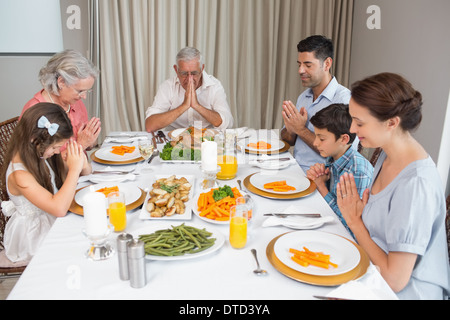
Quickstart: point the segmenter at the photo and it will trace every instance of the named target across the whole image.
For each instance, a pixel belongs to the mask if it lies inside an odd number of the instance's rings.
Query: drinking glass
[[[224,180],[229,180],[235,178],[238,170],[237,151],[237,138],[236,134],[229,131],[225,131],[215,136],[215,140],[218,145],[218,157],[217,162],[220,167],[220,171],[217,175],[217,179]]]
[[[244,195],[236,199],[236,204],[239,205],[244,205],[247,207],[248,213],[248,221],[250,222],[254,216],[254,209],[255,205],[254,200],[249,196],[251,195]]]
[[[248,213],[248,208],[244,205],[235,205],[230,208],[230,223],[229,238],[230,244],[233,248],[238,249],[244,248],[247,242],[247,235]]]
[[[143,168],[141,169],[146,170],[148,170],[149,169],[147,165],[146,164],[147,160],[149,159],[153,152],[154,148],[152,141],[149,139],[141,139],[143,140],[139,140],[138,145],[139,151],[141,155],[144,159]]]
[[[123,192],[113,192],[108,195],[108,206],[109,218],[110,222],[113,226],[115,232],[120,232],[125,230],[127,222],[125,196]]]

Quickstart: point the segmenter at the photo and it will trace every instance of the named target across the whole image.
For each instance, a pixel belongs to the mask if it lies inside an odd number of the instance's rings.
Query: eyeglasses
[[[84,90],[80,91],[72,87],[77,93],[79,97],[80,97],[85,94],[91,93],[92,91],[92,89],[86,90]]]
[[[181,71],[177,73],[179,74],[179,76],[183,78],[188,77],[190,75],[194,76],[192,77],[197,77],[202,73],[198,71],[187,72],[189,71]]]

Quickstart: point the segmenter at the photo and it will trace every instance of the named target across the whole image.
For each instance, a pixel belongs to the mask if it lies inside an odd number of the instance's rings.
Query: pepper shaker
[[[143,288],[146,284],[146,276],[145,255],[144,242],[137,239],[134,239],[129,242],[127,246],[128,250],[128,267],[130,278],[130,283],[131,287],[136,288]]]
[[[128,259],[127,248],[127,244],[133,239],[132,235],[125,233],[121,233],[117,238],[117,250],[118,254],[119,270],[119,275],[121,280],[129,280]]]

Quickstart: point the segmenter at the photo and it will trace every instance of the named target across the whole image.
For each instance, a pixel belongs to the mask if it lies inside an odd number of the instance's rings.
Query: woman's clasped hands
[[[362,199],[361,199],[357,190],[353,174],[345,173],[340,177],[340,181],[336,187],[336,194],[338,206],[347,224],[352,231],[358,227],[363,225],[362,216],[363,210],[368,201],[369,197],[370,190],[368,188],[364,191]]]

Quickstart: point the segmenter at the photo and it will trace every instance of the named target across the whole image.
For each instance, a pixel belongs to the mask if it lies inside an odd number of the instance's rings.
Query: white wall
[[[42,88],[38,80],[38,73],[42,66],[46,64],[51,55],[27,54],[15,55],[7,54],[0,54],[0,122],[7,120],[20,114],[25,103],[32,98],[34,94]],[[88,44],[88,1],[84,0],[60,0],[63,35],[65,49],[71,48],[79,51],[87,56]],[[69,29],[67,26],[67,21],[72,19],[73,11],[66,12],[72,4],[80,8],[81,29]],[[45,35],[42,35],[42,40],[45,41]]]
[[[450,87],[450,43],[449,39],[450,23],[450,0],[434,0],[430,1],[420,0],[355,0],[355,6],[351,58],[351,72],[350,79],[351,83],[373,74],[386,71],[399,73],[406,77],[418,91],[422,93],[424,99],[422,124],[418,131],[414,134],[417,139],[427,150],[435,162],[440,158],[447,163],[438,163],[444,168],[441,173],[445,186],[448,176],[448,156],[439,156],[441,151],[448,153],[450,148],[440,148],[443,140],[444,124]],[[381,11],[381,29],[369,29],[366,24],[374,12],[366,13],[370,5],[377,5]]]

